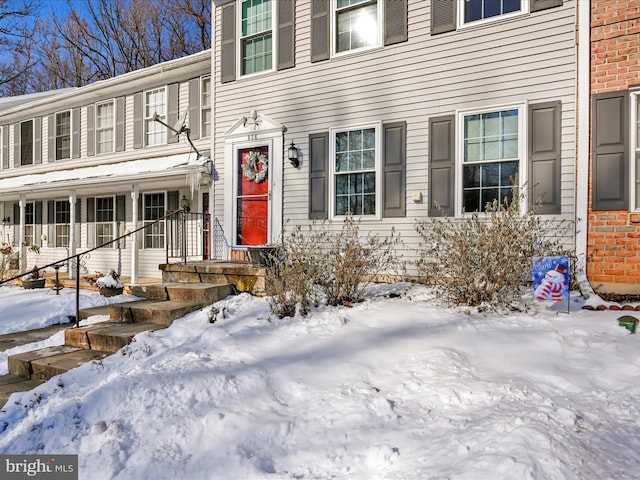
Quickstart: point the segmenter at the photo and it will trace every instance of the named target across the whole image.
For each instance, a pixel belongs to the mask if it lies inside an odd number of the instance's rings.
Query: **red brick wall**
[[[592,0],[591,23],[591,95],[607,92],[624,90],[633,85],[640,85],[640,0]],[[589,193],[587,268],[587,275],[596,290],[602,284],[601,291],[616,291],[620,293],[640,293],[640,215],[623,211],[591,212],[591,187]]]

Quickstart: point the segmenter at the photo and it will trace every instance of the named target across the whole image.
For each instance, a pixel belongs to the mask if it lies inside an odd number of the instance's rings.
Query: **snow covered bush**
[[[418,271],[425,282],[434,286],[446,301],[454,305],[506,307],[514,304],[521,296],[521,286],[530,282],[533,256],[570,255],[561,243],[558,237],[567,236],[572,225],[565,221],[544,219],[531,210],[524,214],[520,213],[520,204],[516,201],[500,203],[495,199],[483,213],[474,213],[462,218],[438,217],[418,222],[415,227],[422,239],[420,258],[417,263]]]
[[[292,232],[284,237],[280,258],[267,268],[267,294],[271,296],[271,311],[281,318],[294,315],[298,310],[303,315],[307,313],[311,304],[322,300],[331,306],[346,305],[361,301],[367,284],[379,275],[396,275],[404,272],[404,266],[396,253],[400,240],[398,235],[393,230],[389,236],[380,236],[372,234],[361,235],[359,231],[359,222],[348,216],[337,233],[329,227],[329,222],[314,222],[305,232],[301,226],[295,227]]]

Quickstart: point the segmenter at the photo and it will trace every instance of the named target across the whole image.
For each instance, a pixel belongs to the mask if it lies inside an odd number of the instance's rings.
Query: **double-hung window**
[[[71,110],[60,112],[55,114],[55,159],[58,160],[71,159]]]
[[[33,120],[28,120],[20,123],[20,165],[32,165],[34,162],[34,124]]]
[[[162,145],[167,143],[167,134],[166,127],[153,119],[157,113],[159,119],[166,124],[167,120],[166,99],[166,87],[156,89],[144,92],[144,114],[145,136],[145,145],[148,146]]]
[[[115,216],[114,211],[114,197],[97,197],[95,200],[95,223],[96,245],[101,245],[111,241],[114,239],[114,220]]]
[[[248,75],[259,72],[272,70],[274,57],[273,52],[273,26],[274,16],[272,0],[245,0],[241,2],[240,55],[241,75]]]
[[[68,247],[70,238],[70,202],[65,200],[66,201],[55,201],[55,212],[54,216],[55,220],[55,247]]]
[[[460,25],[464,25],[485,20],[492,20],[503,17],[516,15],[529,12],[529,0],[465,0],[459,4],[463,7],[460,10]]]
[[[148,227],[144,229],[144,248],[164,248],[164,221],[155,222],[164,216],[166,208],[165,193],[148,193],[143,196],[143,223]]]
[[[201,83],[201,137],[210,137],[211,135],[212,109],[211,111],[211,76],[207,77],[203,77]]]
[[[33,202],[27,202],[25,205],[25,220],[24,241],[25,245],[29,246],[35,244],[35,206]]]
[[[96,154],[111,153],[114,151],[115,125],[115,118],[114,113],[115,111],[113,99],[108,101],[96,104],[95,112],[96,138]]]
[[[459,120],[461,124],[458,131],[462,132],[461,159],[462,208],[464,212],[485,211],[487,204],[497,201],[500,207],[504,205],[505,199],[509,204],[516,194],[519,180],[523,167],[523,147],[524,137],[522,124],[523,120],[523,107],[518,106],[495,110],[479,112],[460,113]]]
[[[356,51],[381,46],[381,6],[377,0],[337,0],[335,4],[334,21],[334,54]]]
[[[380,168],[380,124],[347,129],[331,129],[331,136],[333,165],[332,198],[334,216],[352,215],[363,216],[379,216]]]

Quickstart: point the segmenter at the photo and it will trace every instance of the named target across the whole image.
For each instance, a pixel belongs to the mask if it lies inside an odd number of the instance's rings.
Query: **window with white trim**
[[[163,145],[167,143],[167,128],[160,123],[154,120],[154,115],[157,114],[160,120],[165,123],[167,122],[166,99],[166,87],[156,89],[144,92],[144,114],[145,136],[145,146]]]
[[[146,193],[143,197],[143,221],[144,225],[149,227],[144,229],[144,248],[164,248],[164,221],[153,223],[157,220],[161,218],[165,215],[166,207],[166,198],[165,193]]]
[[[71,110],[55,113],[55,159],[58,160],[71,159]]]
[[[524,111],[521,105],[497,110],[460,113],[459,118],[460,125],[457,131],[461,132],[461,181],[460,180],[462,212],[485,211],[487,204],[497,200],[500,205],[504,205],[505,198],[509,203],[513,201],[514,191],[518,187],[523,166],[524,141],[523,122]]]
[[[115,124],[115,109],[114,100],[111,100],[96,104],[95,111],[95,124],[96,146],[96,154],[110,153],[114,152]]]
[[[114,224],[115,216],[115,202],[114,197],[111,196],[107,197],[95,197],[95,225],[96,245],[101,245],[113,240],[115,228]]]
[[[211,111],[211,76],[203,77],[201,83],[201,137],[210,137],[211,135],[212,109]]]
[[[25,223],[24,238],[24,242],[26,246],[35,245],[35,240],[34,236],[35,232],[35,204],[32,202],[25,202]]]
[[[274,70],[273,40],[274,20],[273,4],[272,0],[245,0],[240,3],[240,53],[240,75],[248,75],[264,71]]]
[[[70,202],[65,200],[63,201],[55,201],[54,207],[55,209],[54,213],[55,225],[55,247],[68,247],[70,238]]]
[[[379,0],[336,0],[333,5],[334,10],[333,15],[333,51],[335,55],[368,49],[381,46],[382,42],[381,13],[382,7]]]
[[[333,206],[332,210],[333,216],[355,215],[360,216],[379,216],[380,168],[380,145],[381,125],[370,125],[361,127],[346,129],[332,129],[330,142],[332,146],[332,192],[331,199]]]
[[[529,10],[529,0],[466,0],[461,2],[459,25],[465,25],[478,22],[495,20],[501,18],[527,13]]]
[[[34,165],[34,124],[33,120],[28,120],[20,123],[20,165]]]

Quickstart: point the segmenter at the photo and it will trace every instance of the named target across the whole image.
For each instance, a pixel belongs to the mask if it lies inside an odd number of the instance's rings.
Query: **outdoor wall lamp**
[[[297,148],[292,140],[291,143],[287,151],[287,156],[289,160],[294,168],[298,168],[299,164],[298,153]]]
[[[180,206],[183,211],[188,212],[190,211],[190,202],[184,194],[180,201]]]
[[[11,222],[10,217],[6,216],[8,217],[3,217],[2,220],[3,225],[5,225],[5,226]]]

